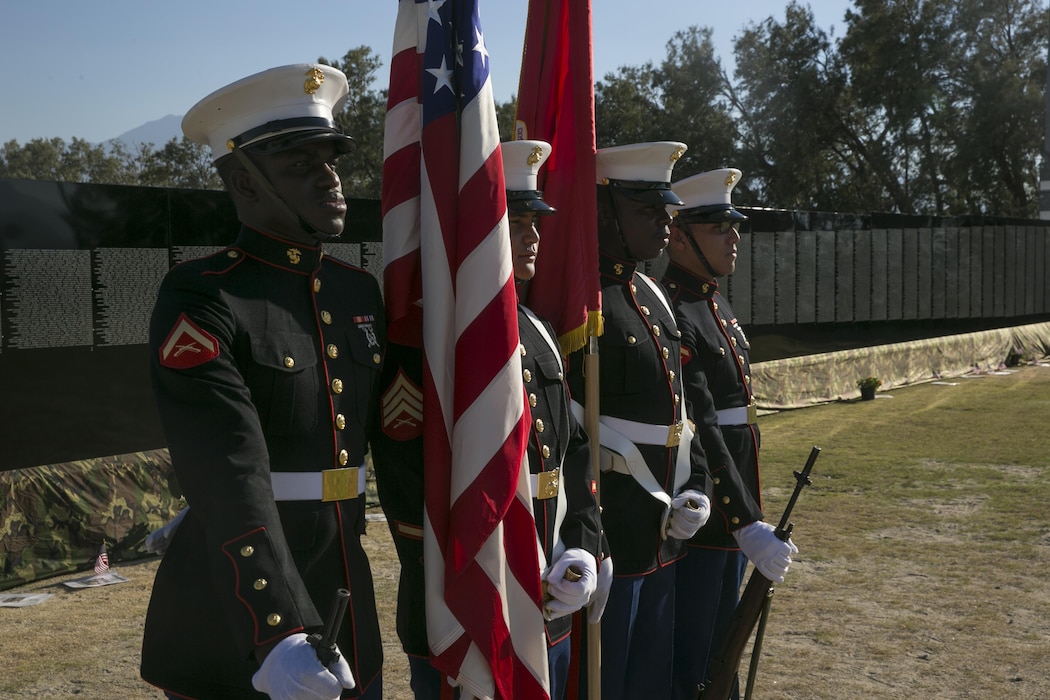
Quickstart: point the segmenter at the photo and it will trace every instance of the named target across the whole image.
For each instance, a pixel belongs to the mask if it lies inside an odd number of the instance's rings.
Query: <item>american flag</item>
[[[539,187],[544,191],[544,199],[557,209],[558,214],[543,221],[542,261],[529,285],[527,306],[554,325],[565,354],[584,346],[588,337],[601,334],[600,286],[598,272],[595,179],[595,136],[591,0],[530,0],[519,89],[515,133],[515,139],[539,139],[552,143],[552,153],[539,174]]]
[[[434,665],[469,694],[481,698],[547,698],[549,685],[541,605],[538,553],[527,468],[522,468],[530,420],[524,397],[501,156],[489,68],[477,0],[400,0],[395,31],[384,148],[383,193],[385,288],[391,339],[405,343],[417,336],[421,312],[424,355],[424,437],[426,466],[424,539],[428,636]]]
[[[93,570],[96,575],[101,574],[109,570],[109,559],[105,544],[103,543],[98,554],[95,559],[94,563]]]

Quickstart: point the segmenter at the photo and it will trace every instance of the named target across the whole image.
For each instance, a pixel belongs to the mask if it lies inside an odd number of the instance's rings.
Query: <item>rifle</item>
[[[339,659],[340,655],[337,648],[336,639],[348,606],[350,594],[347,589],[340,588],[336,591],[335,604],[321,634],[315,633],[308,636],[307,640],[316,650],[318,658],[325,667]]]
[[[707,670],[708,678],[698,689],[697,700],[727,700],[732,692],[744,650],[764,610],[768,610],[770,599],[773,594],[773,583],[756,569],[749,579],[717,654],[709,661]],[[797,499],[803,488],[811,483],[809,475],[822,448],[814,446],[802,471],[795,471],[796,486],[776,529],[776,536],[785,541],[789,538],[793,529],[793,523],[788,522]],[[750,668],[752,676],[757,665],[753,661]],[[760,641],[756,639],[756,644],[760,646]]]

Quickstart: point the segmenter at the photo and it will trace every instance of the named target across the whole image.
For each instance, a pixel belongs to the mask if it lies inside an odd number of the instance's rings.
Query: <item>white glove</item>
[[[671,501],[671,511],[667,523],[666,536],[682,540],[689,540],[707,521],[711,513],[710,501],[706,495],[698,491],[689,489],[682,492]],[[690,502],[694,507],[690,507]]]
[[[597,586],[588,604],[588,622],[595,625],[600,621],[607,603],[613,578],[613,561],[611,557],[607,557],[599,563]]]
[[[791,556],[799,551],[791,540],[784,541],[777,537],[773,526],[759,520],[733,532],[735,538],[742,552],[755,566],[761,574],[771,581],[782,583],[792,561]]]
[[[553,619],[574,613],[581,608],[589,601],[597,586],[598,569],[595,557],[587,551],[577,548],[572,548],[565,551],[552,566],[547,576],[547,588],[551,598],[545,603],[545,612],[548,619]],[[571,581],[564,576],[571,565],[580,576],[575,580]]]
[[[338,700],[343,689],[353,689],[356,684],[350,668],[342,654],[326,668],[318,659],[316,649],[308,643],[306,633],[297,633],[282,639],[266,656],[260,668],[252,677],[252,684],[255,689],[268,695],[273,700]]]

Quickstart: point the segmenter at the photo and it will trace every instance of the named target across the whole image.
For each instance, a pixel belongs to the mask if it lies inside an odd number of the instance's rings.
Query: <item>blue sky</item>
[[[270,67],[316,60],[320,56],[338,60],[350,48],[368,44],[385,64],[374,87],[385,87],[397,0],[315,0],[311,3],[263,0],[4,0],[0,17],[0,143],[57,137],[69,140],[74,136],[97,142],[113,138],[133,128],[171,114],[182,115],[201,97],[229,82]],[[662,61],[668,41],[675,32],[693,25],[713,28],[717,51],[726,65],[732,65],[731,41],[750,21],[758,22],[771,15],[783,20],[784,2],[765,0],[648,0],[593,0],[595,72],[598,79],[620,66]],[[481,0],[482,21],[491,58],[495,96],[502,102],[516,93],[528,0]],[[808,0],[819,26],[841,37],[850,0]]]

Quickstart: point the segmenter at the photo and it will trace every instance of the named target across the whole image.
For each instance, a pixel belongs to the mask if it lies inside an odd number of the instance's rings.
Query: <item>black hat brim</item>
[[[526,201],[508,202],[508,212],[512,214],[522,214],[533,213],[541,215],[545,215],[554,214],[557,210],[541,200],[532,200]]]
[[[745,221],[749,218],[731,205],[720,204],[716,205],[677,210],[675,218],[684,223],[718,223],[725,220],[736,221]]]
[[[628,199],[650,205],[681,205],[683,202],[679,196],[671,190],[669,183],[638,181],[628,181],[610,180],[608,185],[624,195]]]
[[[507,205],[509,213],[534,213],[542,215],[552,214],[556,212],[556,209],[552,207],[542,199],[542,192],[537,190],[523,191],[517,191],[507,190]]]
[[[331,141],[336,147],[338,152],[342,154],[352,151],[357,145],[355,140],[351,137],[336,131],[324,129],[293,131],[250,144],[244,148],[249,151],[262,154],[282,152],[303,145],[323,141]]]

